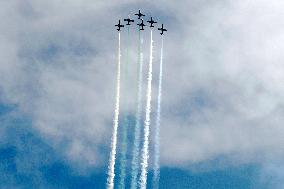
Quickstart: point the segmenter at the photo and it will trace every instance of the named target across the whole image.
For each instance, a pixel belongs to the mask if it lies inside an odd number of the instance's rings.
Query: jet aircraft
[[[155,26],[152,25],[158,22],[155,22],[152,18],[152,17],[150,18],[152,19],[146,22],[150,23],[150,26],[151,28]]]
[[[140,30],[144,30],[144,26],[147,26],[145,25],[143,20],[141,20],[141,23],[136,25],[140,26]]]
[[[157,29],[161,31],[161,33],[159,34],[163,35],[165,30],[166,31],[168,30],[164,29],[163,25],[163,23],[161,28],[159,28]]]
[[[129,18],[123,20],[127,22],[126,26],[127,25],[130,25],[131,22],[133,22],[135,21]]]
[[[118,27],[117,30],[118,31],[122,30],[120,28],[125,26],[123,24],[122,26],[119,19],[119,23],[116,25],[114,26]]]
[[[140,18],[146,15],[142,14],[140,10],[139,9],[139,13],[138,14],[134,14],[138,16],[138,19],[142,19]]]

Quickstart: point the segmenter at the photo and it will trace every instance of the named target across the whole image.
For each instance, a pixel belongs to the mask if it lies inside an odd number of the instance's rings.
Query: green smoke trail
[[[129,55],[130,37],[130,30],[128,26],[127,33],[127,48],[126,55],[125,74],[124,79],[125,87],[124,91],[125,91],[124,95],[126,102],[126,114],[124,115],[124,119],[122,129],[122,141],[121,148],[120,167],[120,178],[118,188],[121,189],[125,189],[125,185],[126,169],[126,162],[127,156],[126,158],[127,152],[127,133],[129,125],[128,110],[129,103],[128,100],[128,84],[129,76],[128,72],[129,62]]]
[[[141,119],[142,109],[141,105],[142,97],[142,88],[143,82],[142,78],[143,68],[143,55],[141,52],[141,47],[143,39],[142,38],[140,30],[138,29],[139,36],[138,49],[138,53],[137,80],[137,84],[138,88],[137,89],[137,103],[135,119],[136,119],[135,123],[134,138],[134,145],[132,155],[131,169],[132,173],[131,180],[131,189],[136,189],[137,187],[137,181],[139,169],[139,147],[141,135]]]

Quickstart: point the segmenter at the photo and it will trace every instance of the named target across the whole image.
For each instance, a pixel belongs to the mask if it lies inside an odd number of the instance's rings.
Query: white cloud
[[[268,2],[263,0],[258,2],[248,1],[225,1],[219,2],[189,1],[185,3],[158,2],[146,4],[157,16],[162,15],[160,20],[164,20],[169,31],[165,37],[165,65],[163,97],[162,142],[162,164],[167,165],[181,165],[213,159],[219,156],[224,156],[239,161],[261,160],[261,156],[275,154],[283,143],[284,129],[281,128],[283,121],[283,85],[284,77],[283,64],[284,36],[283,13],[283,2],[276,0]],[[67,155],[73,160],[84,161],[97,165],[106,162],[99,149],[103,146],[109,147],[114,101],[116,36],[113,26],[118,17],[126,16],[129,11],[133,11],[132,5],[136,8],[141,2],[134,3],[130,1],[118,2],[74,1],[28,1],[27,5],[19,1],[1,2],[1,16],[6,18],[1,26],[0,41],[0,52],[2,59],[0,66],[0,87],[2,92],[1,99],[20,104],[23,111],[28,112],[33,116],[34,125],[51,144],[62,147],[63,141],[68,141],[68,145],[64,146]],[[55,55],[46,59],[52,44],[54,47]],[[87,50],[82,52],[77,47],[82,45]]]

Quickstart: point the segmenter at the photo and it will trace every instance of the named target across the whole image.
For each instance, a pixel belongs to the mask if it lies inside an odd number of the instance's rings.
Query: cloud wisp
[[[22,112],[31,115],[33,126],[52,147],[59,149],[73,162],[83,162],[88,166],[105,166],[109,144],[107,139],[111,137],[111,121],[115,95],[109,92],[115,85],[116,58],[112,55],[116,45],[113,22],[124,15],[125,9],[144,6],[168,24],[167,42],[164,51],[165,68],[163,78],[163,113],[161,117],[161,165],[182,167],[220,157],[225,157],[236,163],[263,161],[269,155],[282,156],[278,148],[284,144],[283,138],[284,130],[282,126],[284,109],[283,92],[284,68],[283,70],[284,31],[282,15],[284,3],[278,0],[266,1],[234,1],[208,2],[196,0],[179,3],[169,1],[141,2],[120,1],[118,4],[110,1],[64,1],[60,3],[54,0],[46,2],[30,0],[25,3],[17,1],[1,2],[0,14],[4,19],[0,27],[0,53],[2,60],[0,67],[0,77],[1,101],[18,105]],[[112,13],[103,23],[100,18],[108,11]],[[157,91],[158,86],[153,81],[153,91]],[[157,70],[154,64],[153,75],[157,75]],[[129,53],[136,54],[136,49]]]

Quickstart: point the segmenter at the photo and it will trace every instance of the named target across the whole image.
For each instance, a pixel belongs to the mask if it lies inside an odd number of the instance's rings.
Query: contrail
[[[135,123],[134,138],[134,145],[132,155],[133,155],[131,165],[132,176],[131,177],[131,189],[136,189],[137,187],[137,180],[139,169],[139,152],[141,129],[141,118],[142,110],[141,106],[142,96],[142,89],[143,81],[142,77],[143,69],[143,53],[141,53],[141,47],[143,39],[143,37],[141,37],[140,30],[139,31],[139,36],[138,53],[138,57],[137,76],[137,82],[138,86],[137,93],[137,103],[135,119],[136,119]]]
[[[163,68],[163,34],[162,36],[161,53],[160,60],[159,77],[158,94],[157,113],[156,122],[154,142],[155,143],[154,148],[154,166],[153,185],[153,189],[158,189],[159,187],[160,168],[160,121],[161,109],[162,91],[162,86]]]
[[[152,72],[153,52],[153,40],[152,31],[151,29],[150,53],[150,57],[148,74],[147,85],[147,93],[146,108],[146,112],[144,126],[144,138],[142,152],[142,156],[140,182],[140,188],[142,189],[146,189],[147,181],[147,175],[148,161],[149,155],[148,151],[149,145],[149,133],[150,121],[151,107],[151,103],[152,77]]]
[[[120,31],[118,34],[119,43],[118,46],[118,64],[117,77],[117,81],[116,86],[117,84],[116,94],[116,98],[115,111],[113,123],[113,130],[111,144],[111,149],[109,162],[108,169],[107,188],[109,189],[113,189],[114,187],[114,180],[115,174],[114,172],[116,155],[117,139],[118,121],[119,117],[119,113],[120,95],[120,68],[121,64],[120,61],[121,57],[121,53],[120,44],[121,44],[120,39]]]
[[[127,133],[129,124],[128,113],[129,112],[126,112],[123,125],[122,128],[122,144],[121,148],[120,167],[120,172],[119,177],[120,175],[119,187],[117,188],[121,189],[125,189],[125,185],[126,169],[126,163],[127,145]],[[128,73],[129,55],[129,45],[130,35],[129,26],[128,28],[128,36],[126,58],[125,71],[125,75],[124,80],[125,86],[124,90],[126,91],[124,94],[124,95],[126,102],[126,111],[128,111],[128,105],[129,107],[128,100],[128,78],[129,80]]]

